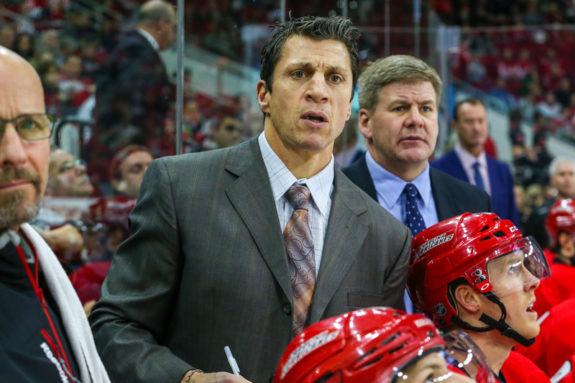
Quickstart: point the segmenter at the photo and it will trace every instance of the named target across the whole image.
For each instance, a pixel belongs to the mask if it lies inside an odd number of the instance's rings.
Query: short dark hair
[[[458,116],[459,110],[463,104],[480,105],[481,105],[486,109],[487,109],[484,103],[481,99],[477,98],[466,98],[456,103],[454,110],[454,120],[458,120]]]
[[[260,78],[264,81],[269,92],[272,93],[272,82],[274,69],[281,57],[284,45],[287,39],[294,35],[302,36],[311,38],[315,40],[336,40],[342,42],[346,47],[349,52],[353,77],[353,88],[354,90],[357,82],[359,67],[359,63],[357,41],[360,35],[358,28],[352,25],[350,20],[339,16],[331,17],[324,17],[307,16],[299,18],[292,19],[274,26],[274,32],[271,38],[262,49],[261,60]]]

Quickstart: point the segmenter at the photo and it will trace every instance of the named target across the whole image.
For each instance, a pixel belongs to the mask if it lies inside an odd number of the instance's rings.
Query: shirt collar
[[[472,169],[475,162],[479,162],[480,166],[483,168],[487,167],[486,155],[484,150],[482,150],[477,158],[463,148],[459,142],[457,142],[454,148],[454,150],[460,159],[465,169]]]
[[[329,164],[319,172],[310,178],[298,180],[285,165],[273,150],[265,137],[265,131],[258,136],[258,142],[266,169],[270,180],[274,200],[277,201],[281,199],[293,183],[297,182],[306,184],[310,190],[313,201],[323,216],[327,214],[331,198],[331,193],[333,189],[334,173],[334,159],[332,155]]]
[[[154,49],[154,50],[159,51],[159,45],[157,41],[155,40],[153,36],[143,29],[138,29],[137,31],[151,44]]]
[[[385,193],[377,193],[383,199],[385,204],[391,208],[395,207],[395,204],[400,203],[400,198],[405,187],[408,182],[393,174],[376,162],[368,151],[366,154],[366,160],[367,166],[373,180],[376,190],[385,190]],[[432,193],[430,177],[430,166],[428,162],[425,168],[415,179],[409,182],[416,186],[423,202],[423,208],[432,202]]]

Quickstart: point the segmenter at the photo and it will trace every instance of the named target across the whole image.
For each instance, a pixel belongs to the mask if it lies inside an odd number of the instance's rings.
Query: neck
[[[296,148],[288,143],[284,142],[278,135],[276,131],[269,122],[269,119],[266,119],[265,134],[266,139],[272,149],[294,176],[299,179],[304,178],[310,178],[319,172],[327,166],[331,159],[333,147],[333,142],[327,147],[319,151],[313,150],[305,150],[300,148]]]
[[[513,340],[504,336],[496,330],[484,332],[473,332],[471,331],[467,332],[470,337],[484,354],[491,370],[497,375],[499,375],[502,365],[508,357],[515,343]]]
[[[378,155],[377,151],[372,146],[368,144],[368,149],[375,162],[386,170],[398,177],[407,182],[411,182],[424,171],[426,167],[428,162],[427,160],[416,163],[412,163],[396,161],[390,161]]]
[[[482,146],[465,146],[462,144],[461,143],[462,148],[466,151],[472,155],[476,158],[478,158],[482,151]]]

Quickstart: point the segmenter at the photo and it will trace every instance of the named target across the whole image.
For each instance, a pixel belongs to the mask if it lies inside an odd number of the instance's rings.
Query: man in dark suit
[[[463,212],[478,212],[491,210],[491,203],[485,192],[430,167],[428,161],[435,148],[438,131],[438,104],[441,94],[442,83],[436,71],[421,60],[411,56],[397,55],[378,60],[367,67],[361,75],[359,81],[359,129],[366,139],[368,152],[358,161],[343,171],[348,177],[400,221],[408,225],[415,235],[424,228]],[[415,187],[416,198],[413,204],[408,197],[409,189]],[[412,212],[408,207],[417,205],[417,221],[413,220]],[[406,295],[405,302],[407,311],[411,311],[411,302]]]
[[[175,96],[175,89],[169,78],[160,52],[170,47],[175,40],[176,14],[172,5],[162,0],[150,0],[141,7],[136,28],[127,31],[121,38],[118,45],[110,55],[102,77],[96,87],[95,128],[94,138],[89,146],[90,152],[89,173],[104,182],[108,173],[109,161],[113,154],[128,144],[140,144],[148,146],[154,157],[169,154],[166,148],[165,120]]]
[[[351,99],[357,78],[358,58],[356,41],[360,33],[347,19],[306,17],[280,24],[262,53],[261,79],[257,86],[258,101],[264,114],[264,131],[259,137],[230,148],[155,160],[147,170],[137,203],[131,215],[131,236],[118,250],[102,290],[102,299],[95,307],[90,318],[97,345],[113,380],[124,382],[246,382],[244,378],[224,372],[204,373],[200,371],[230,371],[223,346],[230,345],[243,376],[255,382],[269,382],[283,351],[298,330],[297,323],[309,324],[359,307],[384,306],[401,307],[411,238],[408,231],[338,171],[334,169],[333,144],[351,113]],[[308,264],[294,263],[288,226],[300,216],[306,216],[308,233],[301,236],[306,252],[302,257]],[[312,199],[305,208],[292,208],[288,196],[293,189],[308,189]],[[297,275],[313,263],[307,293],[300,294]],[[311,298],[311,306],[304,306],[304,297]]]
[[[512,220],[516,225],[520,225],[520,220],[515,201],[513,179],[508,165],[485,154],[483,146],[488,136],[488,124],[486,108],[481,100],[471,98],[458,102],[455,107],[453,128],[458,137],[458,142],[453,150],[431,163],[432,166],[445,172],[459,179],[472,184],[486,191],[491,197],[493,205],[493,212],[497,213],[502,219]]]
[[[346,175],[369,195],[393,213],[401,222],[405,221],[401,206],[400,195],[406,183],[420,181],[425,193],[419,201],[426,227],[464,212],[478,212],[491,210],[490,198],[483,192],[442,172],[429,167],[427,163],[435,148],[438,131],[438,119],[437,108],[441,93],[442,83],[435,70],[422,61],[411,56],[391,56],[375,62],[362,73],[359,82],[359,100],[360,104],[359,121],[360,130],[366,138],[368,153],[354,164],[343,170]],[[390,199],[390,193],[396,197]],[[410,95],[404,93],[411,90]]]

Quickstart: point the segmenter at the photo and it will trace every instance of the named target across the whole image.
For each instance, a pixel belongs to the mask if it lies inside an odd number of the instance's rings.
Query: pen
[[[229,346],[225,346],[224,349],[227,358],[230,366],[234,375],[240,375],[240,371],[237,363],[235,359],[232,354],[231,350]]]

